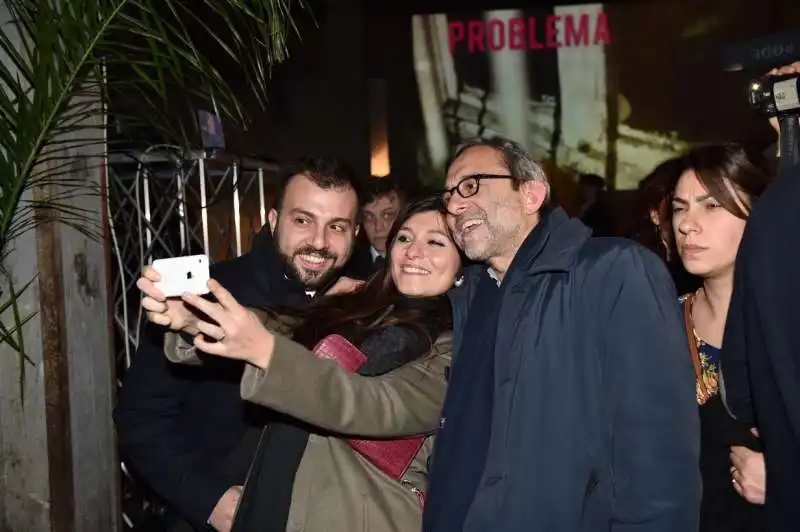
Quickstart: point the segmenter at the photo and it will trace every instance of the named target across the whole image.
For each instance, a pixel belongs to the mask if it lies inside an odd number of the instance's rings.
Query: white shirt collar
[[[373,246],[370,246],[370,253],[372,261],[374,263],[378,256],[385,258],[385,253],[378,252]]]
[[[316,292],[316,290],[308,290],[308,289],[304,291],[306,295],[310,298],[312,298],[315,296]],[[284,278],[287,280],[291,280],[291,279],[288,275],[284,273]]]

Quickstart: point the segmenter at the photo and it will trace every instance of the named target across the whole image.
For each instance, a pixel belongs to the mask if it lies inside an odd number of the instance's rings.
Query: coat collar
[[[510,284],[520,279],[543,272],[564,272],[569,270],[574,263],[577,253],[591,235],[591,230],[578,220],[569,218],[565,211],[558,206],[543,213],[540,221],[528,235],[514,257],[502,284]],[[466,273],[467,284],[471,284],[482,276],[491,275],[485,264],[469,267]]]
[[[508,277],[521,273],[528,275],[549,271],[568,271],[574,263],[577,253],[591,235],[591,231],[577,219],[571,219],[562,208],[556,207],[542,214],[541,220],[529,234],[516,254],[509,268]]]

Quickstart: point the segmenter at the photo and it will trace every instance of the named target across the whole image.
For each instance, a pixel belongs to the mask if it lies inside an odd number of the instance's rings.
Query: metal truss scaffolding
[[[156,145],[142,152],[113,153],[109,158],[109,194],[111,205],[112,260],[111,273],[113,286],[114,350],[119,387],[137,347],[144,318],[139,305],[140,297],[135,284],[141,268],[155,259],[184,255],[206,253],[212,261],[233,258],[247,251],[253,236],[266,222],[266,214],[277,178],[277,166],[272,163],[236,157],[224,152],[206,153],[200,151],[187,153],[172,146]],[[144,530],[139,524],[152,499],[145,488],[137,483],[123,461],[122,474],[123,517],[126,530]]]

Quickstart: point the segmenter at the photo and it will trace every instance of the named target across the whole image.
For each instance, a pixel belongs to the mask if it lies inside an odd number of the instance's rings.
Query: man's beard
[[[312,289],[317,289],[326,285],[338,272],[341,269],[335,265],[339,256],[325,248],[319,249],[309,246],[304,246],[293,251],[292,255],[286,254],[279,249],[278,252],[284,262],[287,271],[307,288]],[[299,255],[315,255],[331,261],[332,265],[327,270],[306,270],[296,264],[295,260]]]
[[[463,214],[457,220],[458,224],[463,219],[481,219],[481,226],[476,229],[477,234],[469,236],[458,234],[454,235],[456,244],[470,260],[478,262],[487,262],[492,258],[501,254],[503,250],[507,247],[509,242],[513,242],[518,230],[514,228],[505,227],[501,224],[492,222],[488,214],[482,211]]]
[[[491,246],[493,238],[493,229],[490,223],[486,212],[481,210],[473,210],[456,217],[456,227],[460,226],[463,221],[472,219],[481,221],[481,225],[475,229],[478,233],[476,240],[476,235],[468,236],[464,235],[462,231],[454,231],[454,239],[457,245],[471,261],[485,261],[491,254]],[[481,232],[485,233],[484,237],[480,237]]]

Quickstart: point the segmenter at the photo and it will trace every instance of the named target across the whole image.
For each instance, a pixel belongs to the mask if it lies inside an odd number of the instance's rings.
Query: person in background
[[[362,223],[366,240],[366,245],[358,247],[344,274],[355,279],[364,279],[368,277],[384,265],[387,242],[387,236],[398,214],[408,201],[408,195],[397,181],[390,176],[382,177],[371,176],[366,183],[363,203],[361,208],[362,212]]]
[[[616,235],[616,221],[607,197],[605,180],[597,174],[582,174],[579,178],[579,190],[582,202],[581,209],[581,221],[592,230],[592,236],[599,237]]]
[[[726,410],[720,394],[720,368],[725,366],[723,334],[733,287],[735,257],[752,208],[769,183],[768,176],[740,146],[735,144],[716,144],[696,148],[677,160],[683,169],[671,195],[671,216],[663,215],[662,224],[671,226],[678,256],[687,271],[702,280],[700,288],[681,297],[687,333],[692,343],[692,354],[696,375],[696,392],[701,422],[701,448],[700,467],[703,478],[703,496],[700,518],[700,532],[762,532],[767,528],[763,506],[765,499],[765,466],[760,442],[753,427],[735,420]]]
[[[221,532],[229,530],[247,469],[252,458],[260,431],[270,418],[267,410],[242,401],[239,395],[239,383],[242,373],[242,366],[219,358],[199,367],[179,366],[168,363],[163,355],[163,327],[149,324],[125,377],[114,415],[124,462],[166,503],[165,516],[152,516],[160,524],[148,523],[147,530],[207,530],[209,525]],[[335,281],[352,252],[354,239],[358,231],[359,181],[353,170],[340,160],[309,157],[284,170],[274,208],[269,211],[269,222],[258,236],[252,250],[238,258],[212,265],[211,274],[243,304],[256,307],[275,305],[302,306]],[[169,308],[186,316],[190,314],[181,301],[149,301],[149,312]]]
[[[174,319],[169,310],[147,316],[184,334],[167,333],[165,355],[174,362],[196,364],[220,357],[246,362],[241,388],[242,397],[289,416],[287,421],[266,426],[233,529],[237,532],[350,532],[357,529],[372,532],[419,532],[429,459],[445,393],[447,368],[450,363],[452,315],[446,292],[453,286],[462,260],[447,228],[439,197],[412,203],[399,214],[387,241],[387,266],[356,291],[325,297],[304,309],[248,310],[213,280],[208,284],[217,302],[186,293],[183,300],[198,313],[192,320]],[[391,476],[349,444],[348,436],[378,440],[418,437],[399,478]],[[331,334],[344,336],[366,355],[366,361],[354,376],[334,361],[315,357],[311,349]],[[146,301],[164,299],[154,284],[159,279],[153,270],[146,270],[142,286]]]
[[[796,166],[780,173],[760,199],[750,214],[736,259],[732,295],[723,340],[725,398],[730,411],[743,423],[756,424],[763,442],[766,467],[766,503],[767,523],[764,532],[784,532],[797,530],[800,522],[800,387],[800,320],[798,316],[800,245],[800,210],[797,205],[800,194],[800,167]],[[800,75],[800,61],[769,72],[773,75],[789,74]],[[777,121],[772,119],[771,125],[780,134]]]
[[[649,174],[641,180],[635,193],[634,212],[627,236],[643,245],[658,255],[667,263],[671,262],[674,254],[674,244],[671,226],[662,224],[662,220],[669,221],[670,203],[670,194],[682,172],[682,162],[677,158],[671,158],[661,163]]]
[[[453,339],[454,359],[430,473],[430,490],[425,509],[423,532],[674,532],[697,531],[701,491],[699,468],[699,418],[695,401],[692,365],[673,283],[660,258],[638,244],[620,238],[590,238],[591,230],[551,204],[548,177],[527,151],[512,140],[495,138],[471,140],[459,146],[447,167],[444,197],[455,242],[476,265],[466,267],[464,281],[450,292],[454,315]]]

